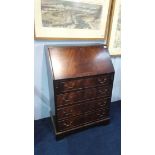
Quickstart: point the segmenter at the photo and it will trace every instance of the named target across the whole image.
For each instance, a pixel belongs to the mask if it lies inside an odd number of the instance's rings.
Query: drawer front
[[[93,77],[83,78],[71,80],[60,81],[56,81],[56,89],[57,93],[59,93],[67,91],[75,90],[79,89],[92,87],[104,85],[111,85],[113,82],[113,77],[114,77],[112,73],[111,74],[107,74]]]
[[[84,100],[89,100],[97,98],[106,97],[111,97],[112,86],[107,86],[103,87],[100,87],[88,89],[83,89],[85,90],[71,92],[63,94],[61,94],[57,95],[57,107],[66,105],[71,104],[77,102],[86,101]]]
[[[63,119],[67,117],[71,117],[79,115],[83,115],[85,113],[89,113],[89,112],[104,108],[109,108],[111,99],[109,98],[105,98],[103,99],[104,98],[97,100],[93,101],[89,101],[74,105],[65,107],[63,108],[58,108],[57,111],[57,118],[60,119],[58,120]]]
[[[92,123],[96,121],[102,120],[103,119],[108,118],[109,114],[109,109],[101,109],[101,110],[93,112],[94,113],[90,113],[86,115],[75,117],[70,118],[62,120],[57,122],[57,130],[59,131],[63,131],[74,128],[75,127],[81,126],[85,124]]]

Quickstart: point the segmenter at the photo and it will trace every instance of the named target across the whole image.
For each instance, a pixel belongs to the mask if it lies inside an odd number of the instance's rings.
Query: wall
[[[49,45],[47,44],[54,45],[71,45],[69,44],[76,45],[80,45],[99,44],[103,44],[103,41],[60,41],[35,41],[34,44],[34,118],[35,120],[43,118],[48,117],[50,116],[49,111],[50,111],[49,100],[49,91],[47,79],[47,73],[45,60],[44,49],[44,45]],[[112,101],[116,101],[121,99],[121,58],[119,57],[112,57],[112,61],[115,69],[115,73],[114,86],[112,96]]]

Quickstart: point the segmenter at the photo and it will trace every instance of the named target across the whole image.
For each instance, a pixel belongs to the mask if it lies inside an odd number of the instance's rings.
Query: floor
[[[72,134],[58,141],[55,140],[54,132],[53,129],[50,118],[40,119],[42,120],[36,120],[34,123],[34,155],[121,155],[121,101],[116,101],[118,102],[112,102],[111,105],[111,122],[109,125],[103,126],[99,126],[87,129],[87,130],[82,131],[75,134]]]

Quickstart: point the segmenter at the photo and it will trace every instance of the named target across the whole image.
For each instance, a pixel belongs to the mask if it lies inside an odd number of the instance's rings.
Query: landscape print
[[[114,48],[121,48],[121,6],[119,6],[119,14],[118,15],[117,26],[115,35]]]
[[[89,29],[96,30],[100,28],[100,23],[102,11],[102,5],[92,4],[80,2],[70,1],[72,0],[67,1],[63,0],[41,0],[41,8],[42,22],[42,26],[44,27],[61,28],[80,29]]]

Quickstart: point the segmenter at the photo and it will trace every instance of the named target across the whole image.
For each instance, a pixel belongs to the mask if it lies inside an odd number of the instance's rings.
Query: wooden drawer
[[[80,126],[100,120],[107,118],[108,118],[109,114],[109,109],[102,109],[98,111],[95,111],[86,115],[79,116],[66,119],[62,120],[57,122],[57,130],[60,131],[65,131],[65,130]]]
[[[57,81],[55,82],[56,86],[56,90],[58,94],[59,93],[69,91],[76,90],[80,89],[93,87],[97,86],[106,85],[111,85],[113,82],[113,73],[109,74],[108,74],[97,76],[91,77],[87,77],[80,79],[82,78],[77,79],[67,80],[61,81]]]
[[[97,98],[105,97],[109,97],[111,96],[112,86],[104,86],[106,87],[101,87],[86,89],[79,91],[75,91],[63,94],[60,94],[56,96],[57,98],[57,105],[58,107],[66,105],[76,103],[74,102],[79,102],[87,100],[91,100]]]
[[[109,98],[100,98],[102,99],[91,101],[83,102],[79,104],[74,105],[61,108],[58,108],[57,111],[57,118],[60,119],[58,120],[63,119],[67,117],[71,117],[84,114],[85,113],[89,113],[87,112],[93,111],[104,108],[109,108],[111,99]]]

